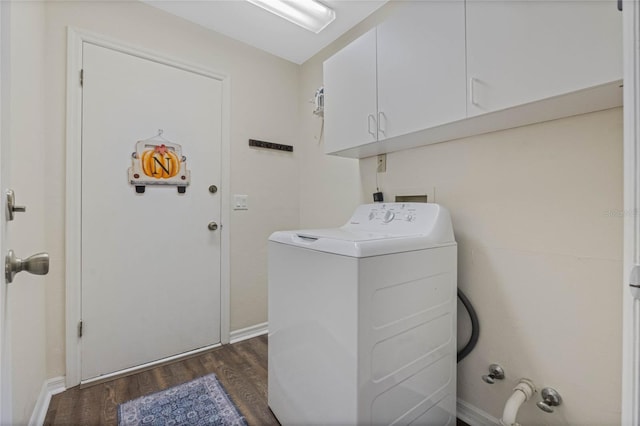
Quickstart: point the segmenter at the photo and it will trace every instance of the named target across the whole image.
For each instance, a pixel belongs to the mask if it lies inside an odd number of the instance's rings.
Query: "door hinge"
[[[640,265],[634,265],[631,271],[629,279],[629,285],[632,296],[636,299],[640,299]]]
[[[78,336],[80,339],[83,335],[83,321],[80,321],[78,325]]]
[[[80,71],[80,85],[83,86],[84,78],[84,71],[82,68]]]

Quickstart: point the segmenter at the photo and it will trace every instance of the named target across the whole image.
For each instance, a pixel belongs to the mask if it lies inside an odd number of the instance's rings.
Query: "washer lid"
[[[373,232],[359,231],[350,230],[343,228],[335,228],[331,229],[319,229],[294,231],[298,237],[309,240],[328,239],[355,242],[378,240],[391,237],[392,235]]]
[[[406,203],[388,203],[383,205],[377,204],[363,205],[358,208],[348,223],[339,228],[327,229],[315,229],[292,231],[279,231],[271,235],[270,241],[330,253],[354,257],[366,257],[452,245],[456,245],[448,211],[444,208],[436,204]]]

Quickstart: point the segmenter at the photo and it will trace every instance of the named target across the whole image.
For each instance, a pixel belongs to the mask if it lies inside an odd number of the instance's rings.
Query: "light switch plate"
[[[248,210],[248,195],[236,194],[234,194],[234,200],[233,209],[236,210]]]

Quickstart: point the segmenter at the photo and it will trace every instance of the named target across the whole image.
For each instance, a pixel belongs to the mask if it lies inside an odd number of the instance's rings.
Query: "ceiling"
[[[336,11],[336,19],[317,35],[268,12],[246,1],[240,0],[141,0],[148,4],[185,19],[300,65],[342,35],[388,1],[389,0],[321,0],[325,4]]]

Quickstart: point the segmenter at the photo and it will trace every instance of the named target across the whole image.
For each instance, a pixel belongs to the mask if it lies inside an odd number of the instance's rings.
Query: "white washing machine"
[[[270,408],[283,425],[308,425],[405,424],[453,425],[456,421],[456,327],[457,248],[448,211],[437,204],[411,203],[387,203],[361,205],[342,228],[277,232],[271,235],[268,248],[269,314],[268,377],[268,400]]]

